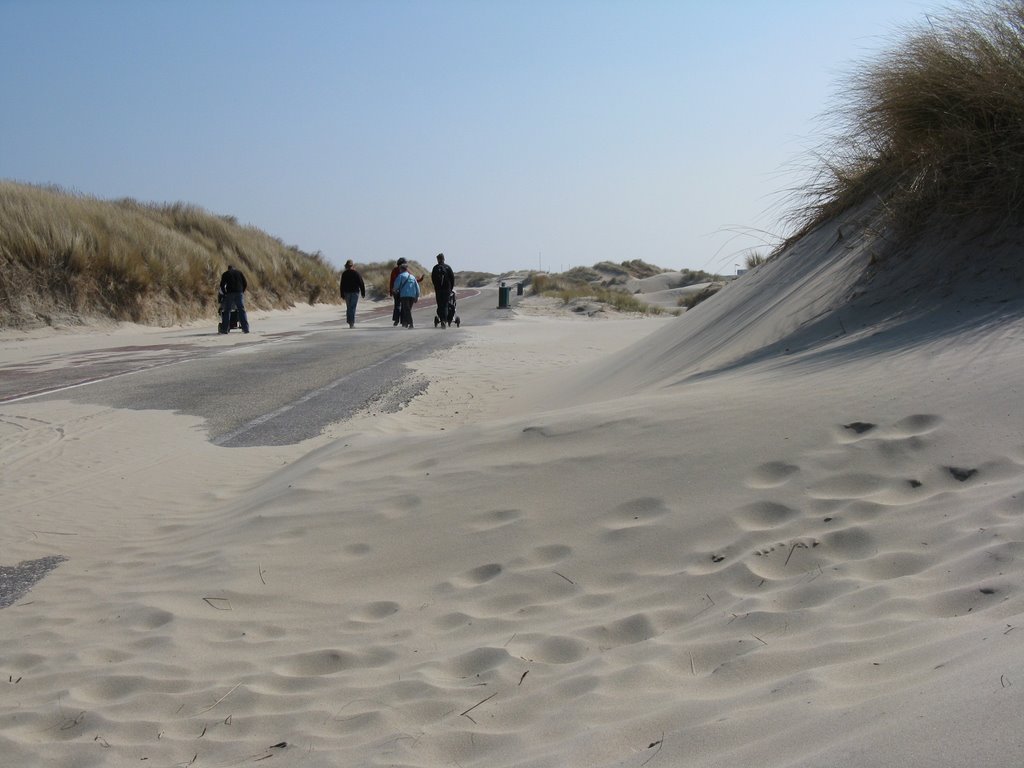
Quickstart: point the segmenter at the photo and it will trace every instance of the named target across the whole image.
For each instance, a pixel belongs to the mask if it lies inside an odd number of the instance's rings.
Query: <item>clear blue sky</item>
[[[840,94],[843,73],[890,44],[896,31],[947,4],[921,0],[355,0],[0,0],[0,178],[61,187],[105,199],[128,197],[147,202],[188,202],[253,225],[307,251],[320,250],[334,264],[416,258],[427,264],[441,250],[455,268],[498,272],[539,266],[550,270],[637,258],[665,267],[731,272],[758,237],[736,231],[779,231],[777,196],[794,182],[785,170],[820,142],[818,119]]]

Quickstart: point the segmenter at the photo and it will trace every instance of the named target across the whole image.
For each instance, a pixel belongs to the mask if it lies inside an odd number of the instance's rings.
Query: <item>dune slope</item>
[[[1024,714],[1024,442],[1019,413],[1024,331],[1011,257],[989,260],[996,273],[961,282],[963,245],[946,244],[951,268],[938,276],[908,262],[870,272],[872,240],[836,229],[820,231],[679,319],[613,321],[550,317],[524,310],[512,321],[466,330],[462,346],[418,366],[430,387],[399,414],[364,414],[302,447],[224,450],[204,443],[200,425],[178,416],[15,404],[3,407],[5,497],[12,500],[3,542],[7,560],[68,557],[15,604],[0,611],[0,671],[12,680],[0,707],[0,752],[23,765],[244,765],[274,757],[288,765],[433,766],[1017,766],[1024,752],[1016,724]]]

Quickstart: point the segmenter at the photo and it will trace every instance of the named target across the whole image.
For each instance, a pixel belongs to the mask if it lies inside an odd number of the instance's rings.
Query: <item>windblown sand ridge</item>
[[[58,554],[69,558],[0,615],[2,673],[10,677],[0,713],[0,753],[14,765],[245,765],[269,758],[286,765],[639,766],[1018,765],[1024,752],[1015,724],[1023,716],[1024,448],[1017,387],[1024,373],[1019,300],[1001,295],[961,302],[959,319],[941,301],[900,316],[881,294],[855,296],[869,245],[830,251],[824,234],[817,267],[797,257],[764,265],[681,319],[593,321],[549,316],[526,306],[512,322],[465,330],[465,344],[417,366],[429,389],[398,414],[365,414],[300,447],[222,450],[205,442],[201,422],[181,416],[23,403],[0,408],[6,512],[5,564]],[[941,332],[911,339],[920,318],[942,316]]]

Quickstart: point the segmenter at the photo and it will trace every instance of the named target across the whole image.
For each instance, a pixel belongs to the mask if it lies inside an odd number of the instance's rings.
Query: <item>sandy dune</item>
[[[0,673],[9,678],[0,706],[0,763],[15,766],[241,766],[263,761],[288,766],[1019,766],[1024,759],[1024,568],[1024,434],[1020,407],[1024,365],[1020,279],[1005,272],[1018,250],[986,251],[985,269],[958,265],[953,243],[940,271],[899,267],[863,281],[873,245],[830,230],[807,239],[786,259],[761,266],[682,318],[601,320],[562,317],[543,302],[526,301],[506,323],[463,330],[465,343],[417,366],[430,388],[398,414],[363,413],[302,446],[226,450],[207,443],[201,422],[181,416],[28,402],[0,406],[4,510],[2,565],[66,557],[0,615]],[[19,342],[0,342],[5,362]]]

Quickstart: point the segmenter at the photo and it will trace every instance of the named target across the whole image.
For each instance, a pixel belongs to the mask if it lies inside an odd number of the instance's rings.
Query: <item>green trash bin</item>
[[[499,287],[499,301],[498,308],[509,308],[510,304],[511,287],[502,283]]]

